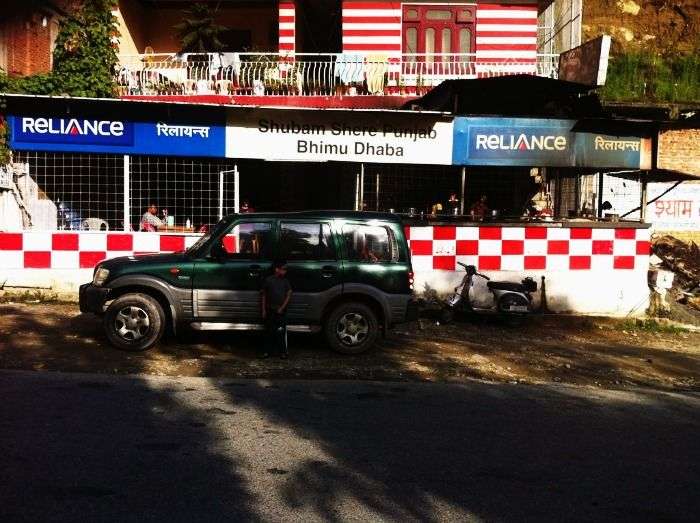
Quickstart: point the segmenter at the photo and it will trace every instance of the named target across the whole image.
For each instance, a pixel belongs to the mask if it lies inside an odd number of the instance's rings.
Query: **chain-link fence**
[[[14,162],[22,165],[16,180],[18,192],[17,206],[29,215],[26,227],[37,230],[78,230],[82,229],[105,230],[124,230],[124,155],[51,153],[41,152],[14,152]]]
[[[203,159],[142,156],[132,156],[130,160],[129,190],[130,222],[134,230],[138,230],[140,220],[150,205],[155,205],[160,219],[165,216],[167,225],[177,228],[185,227],[196,231],[216,223],[222,214],[233,212],[235,204],[235,167],[233,163]]]
[[[234,212],[236,204],[236,167],[233,161],[187,158],[34,152],[15,152],[14,159],[17,174],[12,182],[16,187],[16,212],[24,216],[24,228],[35,230],[139,230],[142,217],[152,203],[157,208],[156,217],[166,225],[158,230],[197,231],[217,222],[222,215]]]

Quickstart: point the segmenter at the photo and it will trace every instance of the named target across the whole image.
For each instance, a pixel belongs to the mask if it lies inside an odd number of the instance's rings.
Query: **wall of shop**
[[[646,310],[648,297],[647,276],[649,260],[649,231],[645,228],[619,228],[496,226],[436,226],[432,227],[410,227],[409,234],[417,291],[423,294],[435,291],[439,294],[449,293],[461,280],[464,274],[457,262],[473,265],[491,278],[518,281],[527,276],[534,277],[540,287],[542,275],[546,278],[547,305],[551,311],[614,315],[641,314]],[[475,288],[477,298],[481,301],[491,299],[484,282],[478,281]],[[535,302],[539,305],[540,291],[535,295]]]
[[[679,184],[675,182],[655,182],[647,184],[647,199],[649,203],[646,211],[645,220],[650,226],[651,233],[670,234],[686,241],[693,241],[700,242],[700,181],[684,181]],[[611,203],[612,207],[611,211],[621,216],[639,207],[641,187],[639,181],[607,175],[604,180],[603,200]],[[639,220],[639,210],[629,214],[625,219],[634,220]]]
[[[658,168],[675,171],[696,176],[700,176],[700,155],[698,155],[698,143],[700,143],[700,129],[675,129],[660,131],[658,141],[657,164]]]
[[[541,283],[541,277],[545,275],[547,303],[550,311],[614,315],[641,314],[646,310],[648,297],[647,276],[649,252],[649,230],[644,228],[585,228],[502,226],[419,226],[407,228],[415,274],[416,290],[419,295],[436,293],[446,296],[464,276],[457,262],[475,265],[482,272],[494,279],[517,281],[529,275]],[[55,291],[76,291],[80,284],[91,280],[93,267],[102,259],[146,253],[179,251],[194,243],[199,236],[195,234],[118,233],[109,232],[21,232],[0,234],[0,285],[49,288]],[[477,301],[486,301],[490,295],[481,281],[475,288]],[[539,304],[539,290],[534,297]]]

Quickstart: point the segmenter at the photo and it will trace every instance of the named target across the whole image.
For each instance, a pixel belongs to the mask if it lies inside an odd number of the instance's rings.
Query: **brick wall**
[[[3,40],[0,50],[4,48],[4,55],[0,61],[5,67],[7,72],[12,75],[27,75],[51,71],[52,59],[52,46],[57,34],[60,15],[49,10],[38,10],[30,11],[23,1],[9,1],[7,5],[3,5],[4,15],[0,25],[0,34]],[[54,0],[54,5],[63,12],[68,12],[75,8],[76,0]]]
[[[700,155],[696,154],[700,143],[700,129],[676,129],[670,130],[662,131],[659,136],[657,163],[659,168],[700,176]]]

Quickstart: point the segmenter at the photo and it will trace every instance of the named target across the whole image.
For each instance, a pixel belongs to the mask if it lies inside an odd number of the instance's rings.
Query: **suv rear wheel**
[[[345,354],[359,354],[369,349],[375,344],[379,331],[378,320],[374,311],[365,304],[356,302],[348,302],[337,306],[328,317],[325,327],[326,338],[332,349],[337,352]]]
[[[119,349],[131,351],[144,351],[155,345],[163,335],[165,328],[165,315],[161,306],[156,299],[146,294],[134,293],[123,295],[112,302],[107,309],[103,321],[104,328],[109,341]]]

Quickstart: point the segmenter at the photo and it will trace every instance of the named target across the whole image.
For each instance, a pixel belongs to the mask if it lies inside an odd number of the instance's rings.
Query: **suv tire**
[[[144,351],[154,346],[162,337],[166,326],[165,315],[159,302],[154,298],[146,294],[136,293],[123,295],[112,302],[107,309],[103,321],[104,330],[110,342],[119,349],[130,351]]]
[[[344,354],[359,354],[371,348],[375,343],[379,333],[379,326],[376,313],[368,306],[362,303],[354,302],[348,302],[339,305],[332,310],[326,321],[325,332],[327,341],[334,351]]]

